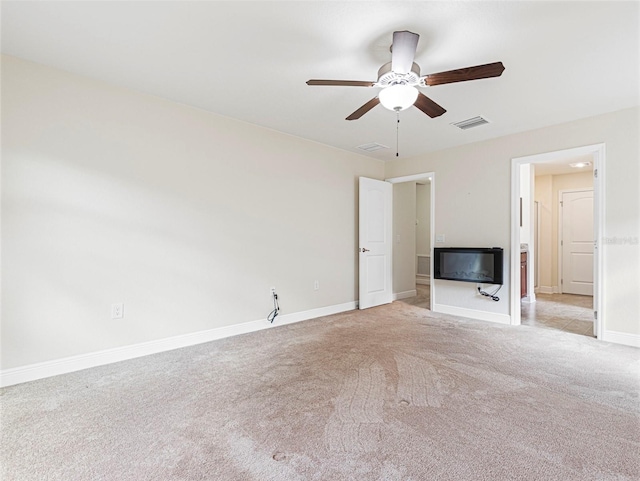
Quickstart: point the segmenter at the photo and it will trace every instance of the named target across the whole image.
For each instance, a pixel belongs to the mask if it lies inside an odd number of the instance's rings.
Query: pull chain
[[[399,155],[398,150],[399,152],[399,140],[398,142],[399,134],[399,125],[400,121],[399,116],[399,111],[396,111],[397,115],[396,136],[396,157],[400,156]]]

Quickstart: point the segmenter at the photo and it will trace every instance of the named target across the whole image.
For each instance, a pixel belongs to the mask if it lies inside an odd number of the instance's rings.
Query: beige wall
[[[384,165],[375,160],[74,75],[8,57],[2,58],[2,369],[10,368],[266,318],[272,307],[268,287],[276,285],[283,314],[357,301],[357,176],[384,179]],[[125,319],[110,320],[110,304],[124,301]],[[314,292],[314,279],[320,282],[320,289]]]
[[[425,184],[416,184],[416,215],[417,219],[416,228],[416,253],[419,255],[429,256],[431,249],[430,214],[430,206],[431,186],[429,182]]]
[[[430,256],[430,184],[418,184],[414,182],[393,183],[393,214],[394,218],[393,229],[393,289],[396,294],[407,293],[416,289],[416,270],[417,254]]]
[[[538,288],[540,292],[549,294],[557,291],[557,285],[554,286],[554,277],[552,274],[552,267],[553,263],[552,259],[553,243],[552,231],[553,207],[553,184],[551,175],[535,176],[535,199],[538,203],[539,207],[539,244],[538,248],[539,260],[539,284]]]
[[[475,145],[446,150],[419,158],[391,162],[387,164],[386,178],[430,172],[435,172],[436,197],[433,208],[435,212],[435,236],[445,235],[445,244],[436,243],[434,247],[452,246],[459,247],[508,247],[509,223],[509,197],[510,175],[509,168],[496,166],[496,152],[490,149],[480,149]],[[495,302],[477,294],[476,285],[472,283],[434,280],[434,304],[441,305],[474,312],[483,311],[489,316],[509,316],[508,289],[502,289],[500,302]],[[505,271],[505,284],[509,286],[509,274]],[[507,185],[504,190],[495,187],[502,184]]]
[[[393,240],[393,293],[401,293],[416,290],[416,267],[415,263],[416,245],[416,182],[405,182],[393,184]]]
[[[2,369],[6,369],[261,319],[271,310],[268,287],[277,286],[283,314],[357,301],[357,177],[386,178],[435,171],[438,188],[435,204],[435,234],[445,234],[448,246],[503,246],[508,267],[510,220],[510,164],[514,157],[603,142],[607,150],[605,214],[607,239],[637,239],[640,234],[639,108],[635,108],[385,164],[372,159],[13,58],[2,57],[2,200],[1,211],[2,299]],[[603,274],[605,329],[640,335],[640,255],[637,244],[610,241],[602,243],[606,264]],[[473,284],[436,282],[435,300],[443,305],[508,315],[508,289],[503,289],[499,303],[477,296]],[[110,320],[110,305],[125,302],[125,319]],[[320,290],[313,290],[314,279],[320,281]]]
[[[547,292],[550,288],[552,292],[559,292],[558,266],[559,230],[559,213],[560,191],[566,190],[593,189],[593,171],[571,174],[535,176],[536,188],[536,199],[539,203],[541,211],[545,213],[544,219],[541,215],[540,235],[541,251],[546,255],[540,257],[540,267],[541,281],[543,277],[549,284],[541,282],[542,291]],[[537,188],[540,182],[541,187]],[[544,243],[544,249],[541,248]]]
[[[606,265],[601,277],[604,290],[603,302],[604,330],[625,334],[640,335],[640,261],[640,248],[631,242],[612,241],[616,239],[638,239],[640,232],[640,154],[638,137],[640,108],[633,108],[607,114],[440,151],[416,158],[387,163],[385,174],[387,178],[435,171],[436,186],[435,211],[435,235],[445,234],[447,246],[500,246],[505,248],[506,286],[511,282],[508,273],[508,260],[510,253],[510,216],[511,162],[513,158],[601,143],[606,144],[605,199],[605,239],[600,240]],[[501,290],[501,302],[489,302],[474,295],[473,288],[457,283],[436,281],[434,296],[436,302],[446,305],[467,308],[491,314],[496,313],[509,314],[509,288]]]

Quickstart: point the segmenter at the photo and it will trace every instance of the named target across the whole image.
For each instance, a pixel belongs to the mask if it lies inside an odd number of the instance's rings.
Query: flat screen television
[[[448,248],[434,248],[434,278],[439,279],[490,284],[503,284],[503,248],[463,248],[452,247]]]

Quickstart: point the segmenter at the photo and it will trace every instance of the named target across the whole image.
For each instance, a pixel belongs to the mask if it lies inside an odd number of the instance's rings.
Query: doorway
[[[433,299],[433,285],[430,281],[430,274],[432,267],[432,253],[434,225],[435,174],[431,172],[407,176],[385,179],[394,186],[394,214],[393,249],[394,267],[393,284],[394,300],[401,300],[406,303],[431,310]]]
[[[542,321],[556,323],[553,327],[587,335],[587,324],[577,325],[571,321],[578,318],[594,318],[588,324],[594,336],[600,339],[605,320],[598,315],[602,289],[599,274],[602,270],[602,258],[596,241],[602,237],[603,215],[605,145],[599,144],[512,159],[512,227],[511,244],[512,254],[510,272],[513,280],[511,288],[511,314],[512,324],[531,323],[530,313],[543,312]],[[577,250],[576,276],[580,284],[586,284],[592,275],[592,296],[563,293],[562,282],[566,275],[562,266],[562,227],[558,220],[562,215],[561,195],[562,185],[570,185],[565,177],[565,183],[557,182],[554,194],[557,211],[554,229],[559,240],[552,246],[541,241],[540,230],[544,230],[545,215],[549,215],[548,206],[536,199],[526,206],[524,214],[520,213],[521,199],[524,193],[522,174],[529,167],[532,174],[530,186],[534,189],[536,177],[534,173],[536,169],[542,170],[577,158],[591,162],[593,170],[584,176],[589,179],[592,187],[592,200],[590,206],[590,221],[581,224],[581,244]],[[530,291],[530,306],[522,303],[520,273],[522,267],[523,250],[529,257],[530,274],[523,282],[528,282],[523,291]],[[520,221],[527,216],[532,223],[532,235],[522,243]],[[548,250],[553,249],[557,265],[552,268],[541,262]],[[588,249],[586,244],[593,248],[593,254],[578,251]],[[590,240],[585,240],[584,230],[591,232]],[[589,201],[580,196],[583,208]],[[566,319],[557,314],[564,309]],[[560,327],[564,322],[566,329]],[[549,199],[552,194],[549,187]],[[584,188],[572,190],[590,190]],[[584,268],[588,264],[591,270]]]

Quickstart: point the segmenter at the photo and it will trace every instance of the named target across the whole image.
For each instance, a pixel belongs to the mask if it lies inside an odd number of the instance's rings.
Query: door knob
[[[361,248],[361,252],[369,252],[370,250],[365,248]]]

